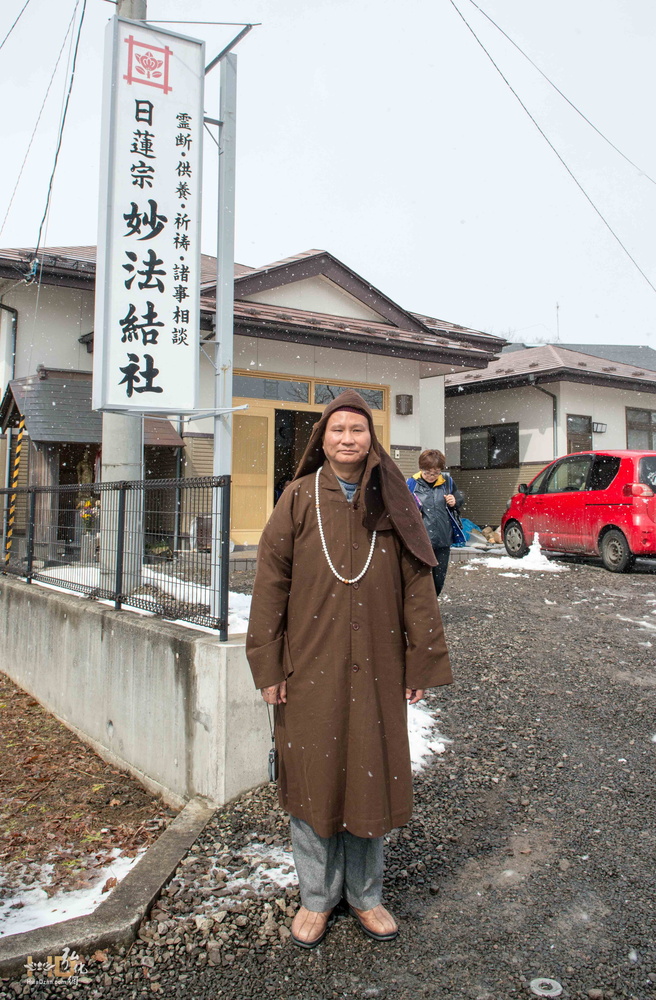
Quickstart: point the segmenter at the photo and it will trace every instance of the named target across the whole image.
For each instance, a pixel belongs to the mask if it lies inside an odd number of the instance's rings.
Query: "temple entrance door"
[[[311,412],[282,409],[277,409],[275,413],[274,489],[274,503],[278,499],[285,486],[292,478],[310,438],[312,427],[319,415]]]
[[[233,455],[231,517],[231,537],[236,544],[247,545],[256,545],[273,507],[273,499],[269,491],[269,485],[273,480],[275,408],[253,408],[253,413],[235,413],[233,417]]]

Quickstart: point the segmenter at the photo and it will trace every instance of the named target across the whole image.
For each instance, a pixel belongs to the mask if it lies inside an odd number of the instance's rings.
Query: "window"
[[[329,384],[315,384],[314,403],[323,405],[329,403],[348,388],[354,388]],[[384,409],[384,391],[376,389],[370,389],[357,386],[356,390],[363,398],[371,409]]]
[[[568,453],[584,451],[592,448],[592,420],[590,416],[576,415],[567,414],[567,449]]]
[[[236,374],[233,377],[233,395],[237,397],[255,398],[304,403],[309,403],[309,383],[305,382]]]
[[[460,468],[465,469],[511,468],[519,466],[519,423],[506,423],[492,426],[461,428],[461,449]]]
[[[604,490],[609,487],[617,474],[619,470],[621,459],[615,456],[601,455],[596,457],[595,456],[588,486],[589,490]]]
[[[530,485],[528,492],[530,495],[544,493],[546,480],[552,470],[552,466],[549,466],[539,474],[536,478]]]
[[[544,491],[548,493],[577,492],[585,489],[588,475],[592,461],[591,455],[563,459],[553,467]]]
[[[639,481],[649,486],[656,491],[656,457],[652,456],[647,456],[639,460]]]
[[[633,450],[656,450],[656,411],[632,408],[626,408],[627,448]]]

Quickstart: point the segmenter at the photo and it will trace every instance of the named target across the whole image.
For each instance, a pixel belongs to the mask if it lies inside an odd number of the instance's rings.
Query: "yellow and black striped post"
[[[11,488],[12,492],[10,496],[7,525],[5,553],[5,567],[9,564],[11,554],[11,550],[17,495],[23,434],[25,426],[25,418],[21,416],[18,429],[12,475]]]

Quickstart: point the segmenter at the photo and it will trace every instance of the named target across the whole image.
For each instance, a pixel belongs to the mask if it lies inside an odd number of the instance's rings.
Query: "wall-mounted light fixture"
[[[396,415],[411,415],[413,412],[413,396],[410,394],[398,394],[396,397]]]
[[[605,433],[607,429],[607,424],[599,422],[593,422],[592,429],[593,433],[598,434]]]

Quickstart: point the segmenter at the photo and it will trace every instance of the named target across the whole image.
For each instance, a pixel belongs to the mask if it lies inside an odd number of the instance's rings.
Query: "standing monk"
[[[347,389],[328,405],[316,426],[291,484],[285,489],[261,537],[246,648],[255,683],[267,703],[276,706],[276,744],[279,756],[279,800],[291,818],[292,845],[302,904],[292,923],[292,940],[301,947],[314,948],[325,936],[332,911],[344,896],[364,932],[378,940],[390,940],[398,934],[397,922],[382,905],[383,834],[409,821],[412,813],[412,783],[406,707],[422,698],[425,688],[448,683],[452,678],[431,570],[436,561],[419,512],[399,469],[376,439],[371,412],[359,393]]]

